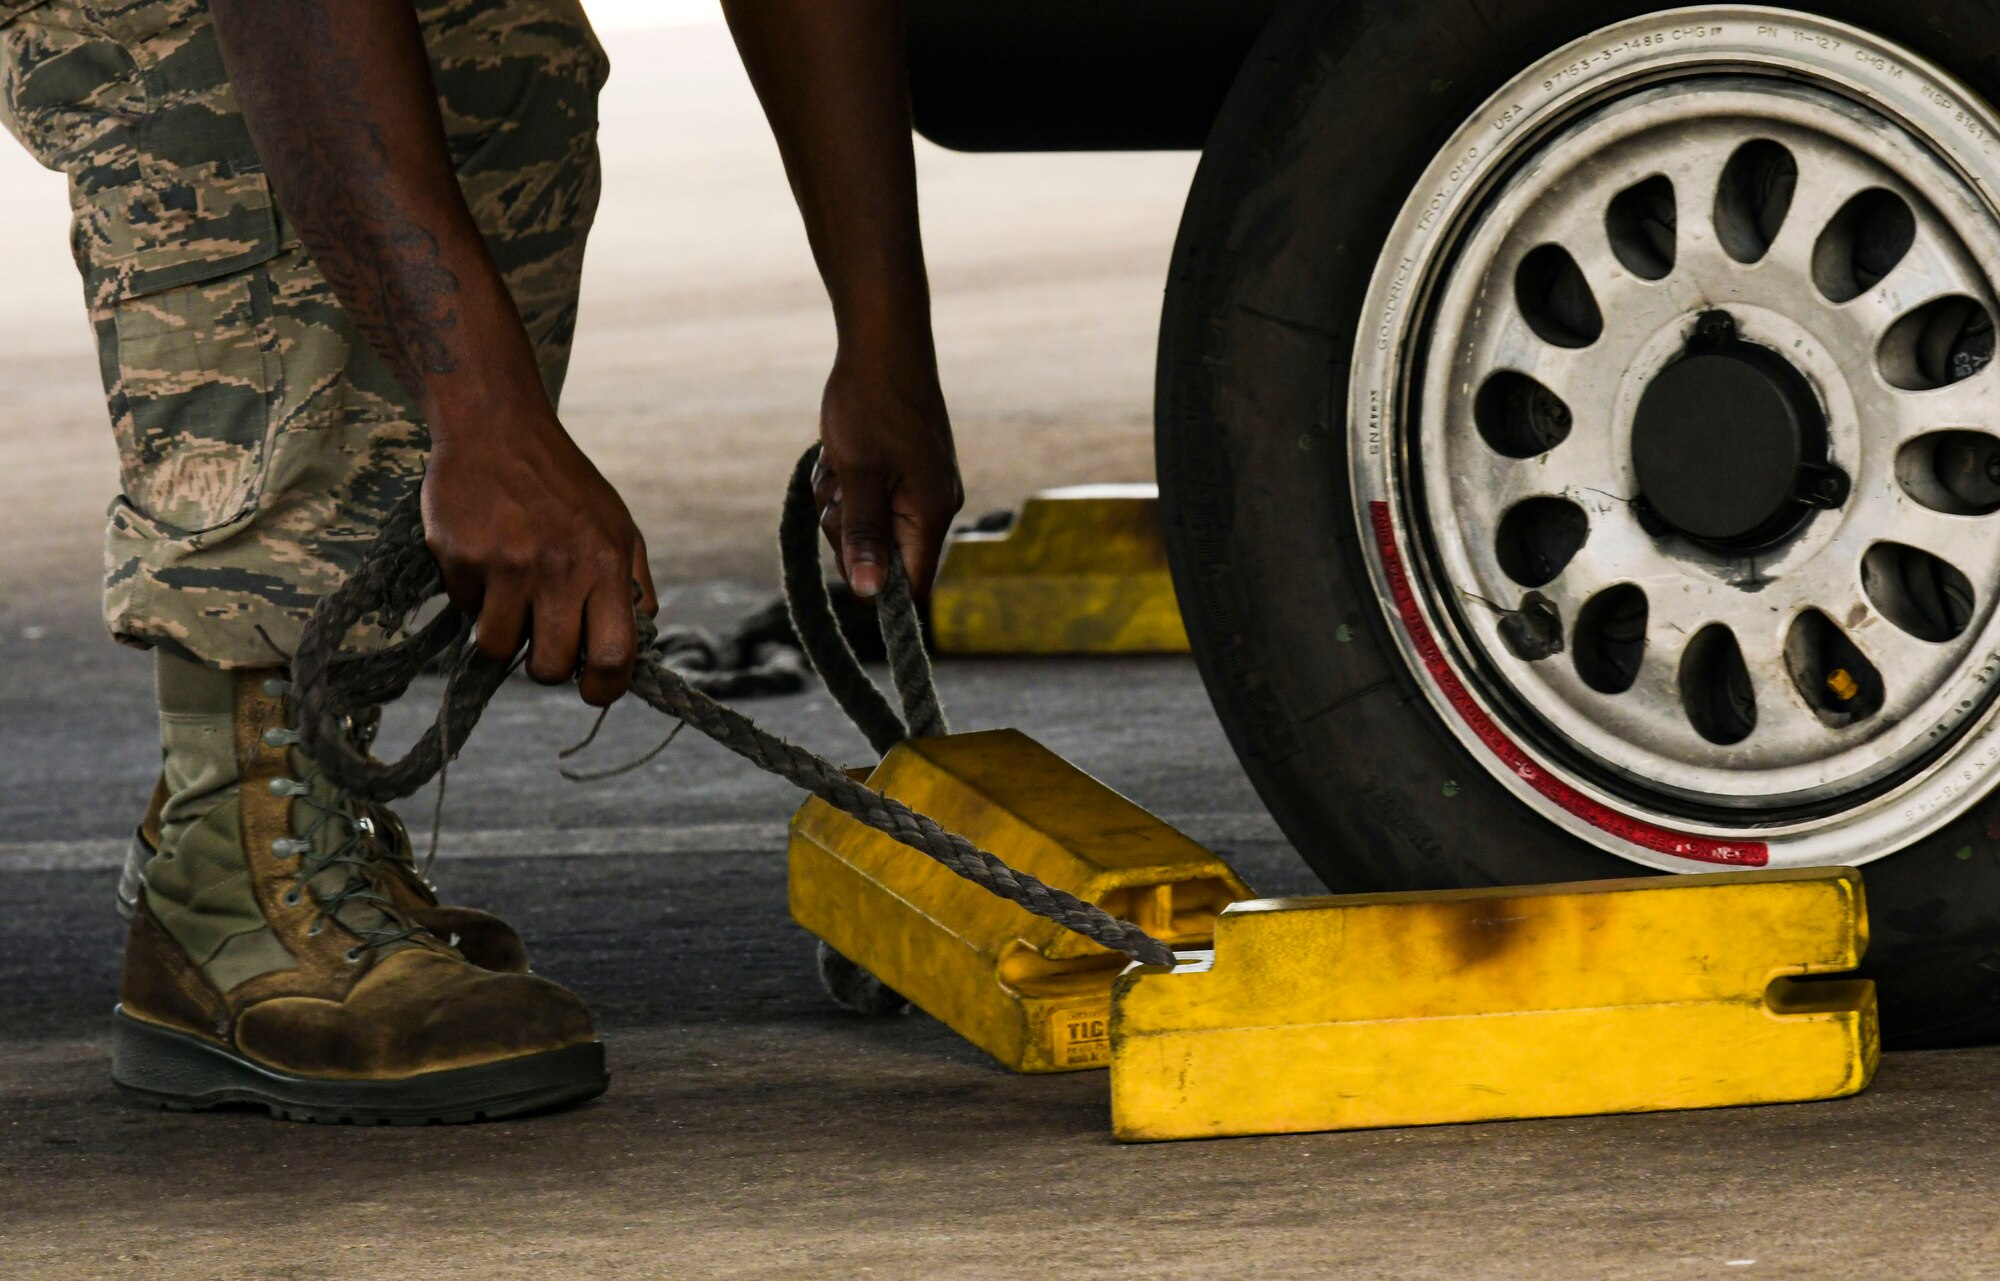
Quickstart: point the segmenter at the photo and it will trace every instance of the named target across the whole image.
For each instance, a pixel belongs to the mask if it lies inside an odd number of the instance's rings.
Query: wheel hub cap
[[[1806,377],[1776,352],[1737,340],[1733,320],[1716,312],[1702,319],[1689,352],[1654,377],[1639,404],[1633,431],[1633,464],[1643,500],[1664,524],[1710,546],[1740,551],[1768,546],[1794,531],[1812,508],[1800,496],[1820,497],[1818,486],[1825,473],[1827,438],[1825,419]]]

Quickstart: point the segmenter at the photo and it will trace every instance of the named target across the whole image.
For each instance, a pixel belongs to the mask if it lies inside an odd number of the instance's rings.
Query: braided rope
[[[821,677],[833,699],[880,756],[910,736],[905,724],[866,673],[838,623],[820,564],[818,515],[812,489],[812,474],[821,448],[815,444],[799,461],[791,475],[781,515],[779,537],[784,594],[800,646],[813,670]]]
[[[391,632],[442,591],[441,576],[424,540],[419,495],[412,493],[387,519],[375,550],[346,582],[317,605],[293,661],[294,699],[302,746],[335,784],[367,800],[388,801],[411,795],[457,755],[513,665],[485,658],[471,643],[472,620],[450,605],[408,639],[373,653],[348,655],[338,649],[342,640],[370,615]],[[861,784],[823,757],[767,731],[697,687],[705,673],[680,671],[653,649],[657,628],[641,616],[642,653],[631,688],[642,700],[852,817],[939,862],[951,871],[1034,914],[1146,964],[1173,965],[1171,949],[1132,924],[1028,875],[908,807]],[[793,471],[780,531],[787,595],[801,646],[837,702],[881,754],[906,738],[947,732],[906,577],[895,560],[880,604],[891,669],[910,730],[866,673],[839,629],[819,566],[817,518],[810,489],[816,446]],[[441,713],[403,758],[384,763],[340,731],[345,716],[401,696],[428,662],[442,657],[448,674]]]
[[[907,578],[893,563],[877,612],[893,682],[903,706],[900,718],[862,666],[838,624],[818,559],[819,529],[811,480],[822,447],[814,445],[802,456],[789,481],[780,528],[780,557],[784,568],[785,596],[801,646],[838,704],[881,755],[906,738],[938,737],[949,733]]]
[[[951,733],[937,692],[935,678],[922,635],[919,615],[911,594],[911,586],[899,560],[892,564],[882,595],[879,611],[892,680],[903,706],[903,714],[912,738],[940,737]]]

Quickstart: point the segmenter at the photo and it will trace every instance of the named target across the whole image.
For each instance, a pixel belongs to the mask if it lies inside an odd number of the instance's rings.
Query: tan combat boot
[[[387,806],[355,801],[360,820],[357,835],[376,844],[383,872],[383,890],[405,916],[446,942],[479,968],[508,973],[528,973],[531,967],[525,943],[511,926],[492,914],[469,907],[440,903],[437,887],[421,872],[409,837],[399,817]],[[143,869],[158,854],[162,811],[169,795],[163,775],[155,788],[145,817],[132,836],[118,890],[118,912],[129,923],[136,910],[143,887]]]
[[[160,687],[165,772],[157,844],[136,896],[114,1029],[114,1078],[122,1087],[172,1108],[194,1109],[246,1102],[293,1119],[366,1123],[464,1121],[553,1108],[597,1095],[607,1082],[590,1014],[573,994],[538,976],[481,970],[402,908],[394,871],[364,813],[305,764],[285,716],[282,683],[269,672],[222,673],[162,655]]]

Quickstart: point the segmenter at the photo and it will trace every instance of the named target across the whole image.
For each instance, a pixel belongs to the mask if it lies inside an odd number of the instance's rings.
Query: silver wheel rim
[[[1385,249],[1355,361],[1349,474],[1393,634],[1438,713],[1485,767],[1550,820],[1619,855],[1665,870],[1864,862],[1890,853],[1947,821],[2000,783],[1994,698],[2000,672],[2000,367],[1991,364],[2000,237],[2000,124],[1970,92],[1909,53],[1844,24],[1768,8],[1714,7],[1654,15],[1608,28],[1528,69],[1467,123],[1426,175]]]

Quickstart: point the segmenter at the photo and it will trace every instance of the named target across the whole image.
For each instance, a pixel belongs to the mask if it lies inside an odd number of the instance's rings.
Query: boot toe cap
[[[358,1079],[393,1079],[545,1053],[596,1040],[593,1018],[580,998],[541,976],[489,972],[441,952],[411,949],[384,958],[357,982],[344,1001],[294,996],[260,1002],[243,1011],[236,1022],[236,1043],[245,1054],[278,1070],[301,1076]]]

